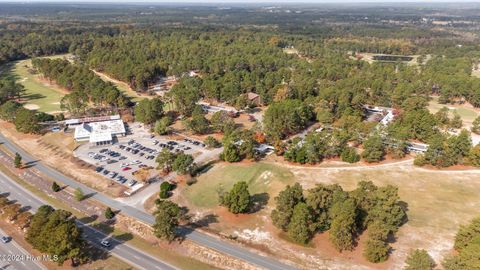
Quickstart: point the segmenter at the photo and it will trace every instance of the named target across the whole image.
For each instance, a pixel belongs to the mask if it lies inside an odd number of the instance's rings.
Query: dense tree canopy
[[[46,204],[38,209],[36,213],[34,214],[27,232],[26,239],[35,249],[53,256],[54,255],[58,256],[58,263],[61,264],[68,259],[77,259],[81,257],[85,247],[84,248],[85,243],[81,235],[81,230],[75,223],[75,219],[70,212],[62,210],[55,210]]]
[[[351,250],[355,247],[358,235],[367,229],[369,237],[363,254],[369,261],[377,263],[386,260],[389,254],[388,235],[395,233],[406,220],[406,214],[398,195],[398,189],[393,186],[376,187],[372,182],[360,181],[356,190],[347,193],[338,184],[330,185],[319,184],[315,187],[306,191],[306,196],[304,196],[302,187],[297,183],[293,186],[287,186],[275,199],[276,206],[271,215],[273,224],[287,233],[293,241],[303,244],[308,243],[315,233],[329,231],[330,235],[330,240],[335,248],[340,251]]]

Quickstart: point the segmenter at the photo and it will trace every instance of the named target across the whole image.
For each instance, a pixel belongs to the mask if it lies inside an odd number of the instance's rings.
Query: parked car
[[[138,182],[136,180],[132,180],[129,182],[129,186],[132,187]]]
[[[135,160],[129,163],[132,165],[141,164],[142,162],[138,160]]]
[[[131,169],[131,167],[126,167],[122,168],[122,171],[127,171]]]
[[[5,244],[11,241],[12,238],[9,236],[2,236],[1,239],[1,241]]]
[[[96,172],[100,172],[105,168],[101,167],[96,167],[95,171],[96,169]]]

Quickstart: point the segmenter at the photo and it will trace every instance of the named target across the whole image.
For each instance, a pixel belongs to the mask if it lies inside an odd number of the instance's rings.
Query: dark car
[[[2,236],[0,240],[4,243],[6,244],[6,243],[10,242],[12,238],[8,236]]]
[[[96,169],[96,172],[100,172],[105,168],[101,167],[96,167],[95,171]]]

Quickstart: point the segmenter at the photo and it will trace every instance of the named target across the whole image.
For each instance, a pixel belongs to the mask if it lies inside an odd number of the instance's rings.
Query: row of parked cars
[[[184,141],[192,144],[197,146],[206,147],[206,145],[204,143],[194,140],[187,138],[185,138]]]
[[[148,160],[153,160],[158,155],[158,151],[155,150],[144,146],[139,143],[135,142],[135,140],[131,140],[126,144],[128,145],[122,145],[124,144],[117,146],[121,149],[144,158]]]
[[[102,162],[106,162],[108,164],[112,164],[117,162],[120,160],[124,160],[128,158],[126,157],[121,155],[120,153],[104,148],[99,151],[99,153],[89,152],[88,155],[89,157]],[[112,159],[114,158],[118,158],[118,160],[116,159]]]
[[[136,185],[138,181],[134,180],[130,180],[130,181],[125,177],[121,175],[114,171],[110,171],[106,169],[103,167],[100,166],[95,169],[97,173],[100,173],[107,177],[111,178],[111,179],[116,181],[122,184],[127,184],[127,180],[128,182],[128,186],[132,187]]]
[[[180,144],[174,141],[169,141],[166,143],[159,143],[159,142],[155,140],[154,143],[154,144],[159,146],[161,148],[165,148],[169,150],[170,151],[178,153],[190,150],[192,148],[185,145]]]

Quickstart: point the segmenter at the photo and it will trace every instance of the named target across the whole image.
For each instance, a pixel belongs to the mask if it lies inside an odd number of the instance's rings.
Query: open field
[[[441,109],[441,108],[445,107],[449,108],[453,113],[453,109],[454,110],[461,116],[464,123],[464,126],[470,126],[473,121],[479,114],[475,108],[468,104],[461,105],[455,104],[456,105],[446,104],[439,104],[438,101],[438,97],[432,97],[432,99],[429,103],[429,104],[428,108],[431,113],[435,113]]]
[[[355,169],[307,167],[303,168],[283,168],[274,163],[261,162],[252,164],[231,164],[221,163],[216,165],[207,172],[199,177],[197,183],[182,190],[176,200],[188,206],[193,216],[199,220],[203,216],[210,216],[209,229],[224,235],[232,235],[243,241],[262,249],[266,249],[279,256],[286,254],[306,266],[317,268],[321,266],[330,269],[373,269],[377,268],[400,269],[410,249],[421,248],[428,250],[438,264],[450,252],[453,246],[454,236],[461,224],[466,224],[471,219],[480,214],[480,198],[476,191],[480,189],[480,182],[474,180],[480,176],[480,171],[444,171],[430,170],[414,167],[409,161],[390,166],[367,167]],[[307,189],[318,183],[338,183],[346,190],[353,190],[360,180],[370,180],[380,186],[391,184],[399,187],[399,195],[408,207],[408,222],[399,229],[396,241],[392,244],[393,252],[389,260],[381,264],[372,264],[363,259],[362,255],[365,236],[361,236],[359,246],[354,252],[337,253],[328,241],[328,233],[318,234],[307,248],[290,243],[272,224],[269,216],[274,204],[274,198],[285,185],[298,181]],[[217,188],[222,187],[227,190],[237,181],[249,182],[251,195],[266,192],[268,202],[264,208],[253,214],[233,215],[218,205]]]
[[[66,93],[65,90],[53,84],[48,83],[48,81],[40,78],[42,77],[38,74],[32,74],[28,71],[31,67],[31,59],[14,62],[10,67],[9,73],[14,76],[18,82],[24,86],[26,91],[24,97],[25,108],[34,109],[44,112],[56,112],[60,111],[60,101]],[[64,57],[68,55],[57,55],[55,56],[47,57],[52,59]]]
[[[185,195],[194,206],[201,207],[212,207],[218,205],[218,189],[230,190],[236,182],[244,181],[248,183],[251,194],[269,193],[279,191],[288,184],[293,183],[293,174],[287,170],[265,163],[230,164],[222,163],[215,166],[209,171],[198,178],[198,182],[194,185],[185,188]]]

